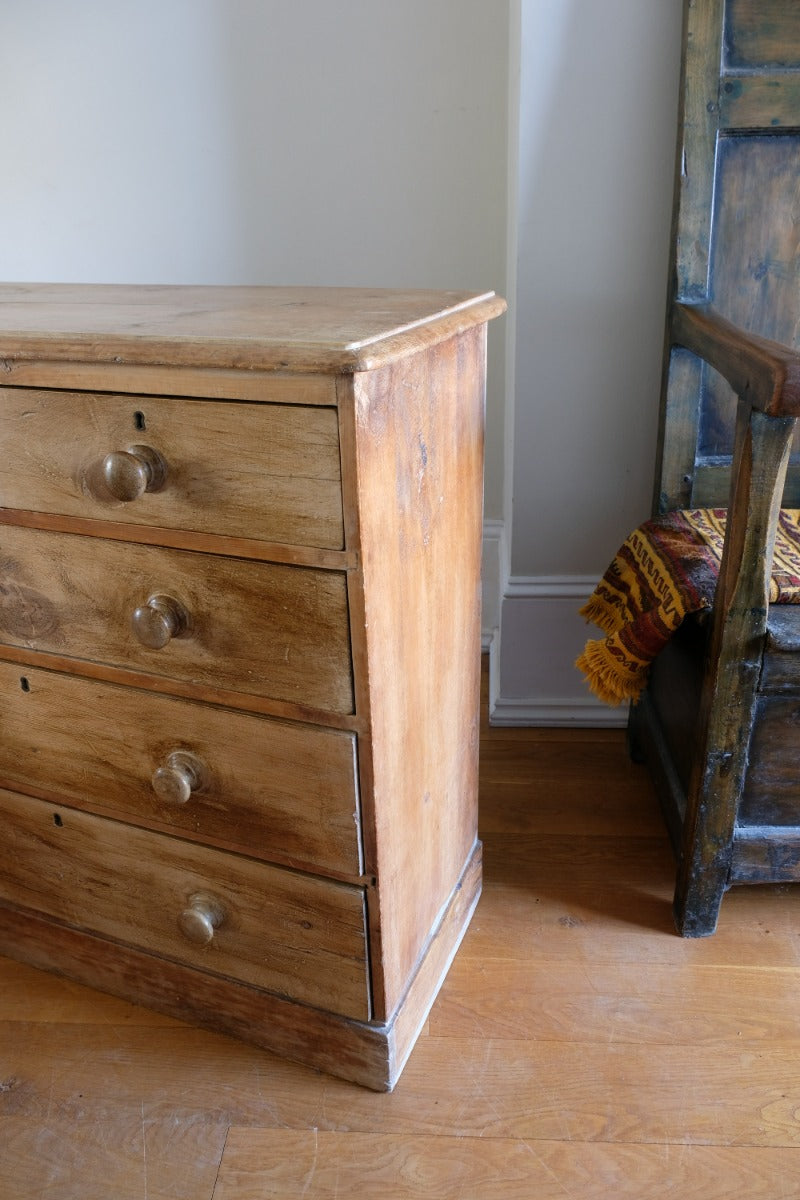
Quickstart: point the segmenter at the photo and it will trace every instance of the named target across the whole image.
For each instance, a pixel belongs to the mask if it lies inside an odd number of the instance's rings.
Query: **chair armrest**
[[[731,704],[748,671],[756,673],[759,668],[761,644],[765,635],[774,539],[783,492],[795,419],[800,415],[800,356],[789,348],[740,329],[707,305],[674,304],[670,314],[671,344],[681,346],[701,357],[724,376],[739,396],[725,537],[712,620],[712,648],[709,659],[719,677],[712,685],[720,688]]]
[[[705,360],[727,380],[739,396],[746,399],[752,407],[771,416],[800,416],[800,354],[781,344],[747,332],[720,315],[710,305],[690,305],[675,303],[671,311],[670,332],[672,344],[682,346]]]

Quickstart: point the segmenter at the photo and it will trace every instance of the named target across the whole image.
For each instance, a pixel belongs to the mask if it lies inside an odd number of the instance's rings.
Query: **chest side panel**
[[[356,378],[353,395],[358,489],[358,519],[361,543],[364,622],[355,650],[368,689],[374,790],[364,828],[378,876],[381,950],[374,955],[384,974],[388,1012],[397,1004],[441,910],[454,889],[476,840],[480,646],[480,578],[485,328],[479,328],[413,358]]]

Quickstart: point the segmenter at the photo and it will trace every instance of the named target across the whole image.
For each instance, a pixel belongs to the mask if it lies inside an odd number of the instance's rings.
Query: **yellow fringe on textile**
[[[621,609],[619,603],[615,605],[606,601],[600,591],[596,591],[579,610],[579,615],[596,626],[606,634],[605,638],[588,640],[581,655],[575,661],[576,668],[583,673],[590,690],[597,698],[607,705],[614,706],[639,699],[647,683],[648,664],[632,662],[630,654],[624,653],[615,636],[625,625],[625,618],[630,615]]]
[[[590,691],[603,703],[613,706],[636,700],[642,695],[647,679],[647,667],[643,668],[634,675],[623,676],[619,662],[610,655],[607,640],[588,640],[582,653],[575,662],[575,666],[584,674]]]
[[[724,510],[693,510],[664,516],[659,522],[648,522],[630,534],[592,594],[579,611],[583,618],[599,627],[606,637],[588,641],[575,666],[583,673],[593,694],[605,704],[615,705],[639,699],[646,685],[649,666],[662,634],[665,641],[686,616],[689,598],[682,588],[686,571],[705,570],[707,576],[711,562],[715,564],[712,577],[713,585],[724,539]],[[707,602],[692,598],[692,604]]]
[[[579,610],[579,616],[592,623],[608,634],[613,634],[620,628],[622,623],[620,618],[619,609],[607,604],[599,595],[593,595]]]

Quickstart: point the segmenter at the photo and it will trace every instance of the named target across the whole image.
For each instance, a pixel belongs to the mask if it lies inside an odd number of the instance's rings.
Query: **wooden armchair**
[[[800,180],[800,7],[795,0],[687,0],[671,277],[655,507],[659,514],[677,508],[728,507],[726,537],[713,611],[706,623],[688,618],[652,666],[647,692],[631,710],[630,744],[652,769],[679,860],[675,899],[675,920],[682,935],[699,937],[714,932],[724,891],[733,884],[800,880],[800,607],[768,603],[773,546],[779,509],[800,507],[800,481],[790,460],[800,403]]]

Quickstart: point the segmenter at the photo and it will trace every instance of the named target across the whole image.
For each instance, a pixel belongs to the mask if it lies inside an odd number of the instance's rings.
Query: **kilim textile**
[[[576,664],[586,677],[590,690],[608,705],[638,699],[646,683],[648,667],[688,614],[712,607],[723,547],[726,513],[724,509],[678,510],[643,524],[626,539],[588,602],[579,612],[607,635],[602,639],[589,641]],[[781,509],[777,531],[770,590],[770,603],[800,603],[800,509]]]

